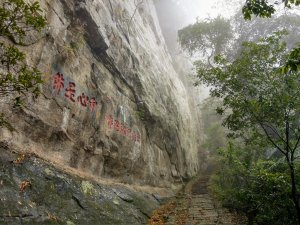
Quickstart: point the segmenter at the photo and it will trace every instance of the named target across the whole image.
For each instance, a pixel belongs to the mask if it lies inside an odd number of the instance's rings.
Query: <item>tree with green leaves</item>
[[[21,95],[28,93],[32,93],[36,95],[39,93],[38,85],[42,83],[41,74],[37,68],[28,66],[26,63],[26,55],[15,45],[21,45],[28,32],[35,31],[42,31],[40,30],[46,26],[46,19],[41,14],[41,10],[38,2],[31,3],[27,3],[23,0],[2,0],[0,7],[0,38],[1,36],[0,45],[0,96],[11,95],[15,95],[16,105],[20,104]],[[7,124],[2,113],[0,116],[0,126],[7,125]]]
[[[297,224],[297,214],[290,196],[290,179],[286,170],[286,166],[284,162],[267,159],[263,150],[263,146],[257,145],[253,142],[246,145],[237,141],[230,141],[227,147],[220,150],[217,158],[219,163],[219,169],[217,173],[212,179],[212,189],[217,197],[222,201],[223,205],[232,210],[238,212],[241,217],[245,216],[249,225],[293,225]],[[246,224],[245,220],[242,224]]]
[[[280,4],[276,0],[273,4],[268,2],[268,0],[246,0],[246,2],[242,10],[245,19],[247,20],[251,20],[252,16],[253,15],[265,18],[270,18],[275,12],[276,11],[275,6],[276,4]],[[294,48],[289,55],[286,63],[284,64],[282,68],[283,68],[284,72],[291,71],[289,70],[295,71],[300,70],[300,43],[298,43],[298,47]],[[300,5],[300,0],[282,0],[282,4],[284,4],[286,8],[291,8],[292,6],[296,6],[296,7]]]
[[[232,53],[233,57],[238,57],[243,41],[255,41],[262,37],[264,37],[277,31],[285,30],[289,33],[285,38],[286,43],[289,50],[295,47],[296,43],[300,40],[300,15],[289,13],[282,14],[276,15],[269,19],[259,18],[254,18],[250,21],[245,21],[241,12],[239,10],[231,20],[234,28],[235,38],[233,42],[233,49]]]
[[[217,18],[204,21],[199,21],[194,24],[188,26],[178,31],[178,36],[179,42],[182,48],[187,51],[192,55],[200,52],[207,62],[208,65],[211,65],[211,61],[215,55],[219,54],[222,52],[224,52],[230,41],[232,37],[232,29],[229,21],[221,17],[217,17]]]
[[[244,17],[246,20],[250,20],[251,19],[253,14],[256,16],[267,18],[269,18],[274,14],[276,10],[275,6],[279,4],[281,4],[277,1],[276,1],[273,3],[268,2],[268,0],[246,0],[245,4],[242,11],[243,11]],[[284,4],[284,6],[290,8],[293,6],[299,6],[300,4],[300,0],[281,0],[282,4]]]
[[[213,68],[201,67],[196,68],[199,81],[211,87],[211,96],[223,98],[223,106],[218,108],[217,112],[222,114],[226,111],[223,124],[230,130],[230,137],[248,138],[244,134],[250,134],[253,139],[258,138],[268,143],[270,147],[274,148],[281,153],[284,158],[289,170],[290,184],[290,194],[300,225],[300,215],[299,194],[296,179],[296,154],[299,150],[300,146],[300,127],[299,123],[300,115],[300,94],[299,92],[300,80],[298,71],[286,71],[283,75],[282,70],[288,56],[285,43],[281,39],[284,32],[277,32],[276,34],[262,39],[258,42],[245,42],[239,57],[231,62],[220,56],[215,57],[215,65]]]

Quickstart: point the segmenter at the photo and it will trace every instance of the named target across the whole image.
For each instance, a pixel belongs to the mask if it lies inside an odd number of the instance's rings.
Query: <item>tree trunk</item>
[[[253,225],[254,224],[254,220],[256,216],[256,211],[251,211],[247,213],[248,225]]]
[[[290,168],[290,174],[292,186],[291,195],[292,193],[292,199],[294,203],[296,209],[298,221],[298,224],[300,225],[300,206],[298,196],[297,190],[296,183],[295,175],[294,162],[291,162],[289,166]]]
[[[286,117],[286,149],[285,149],[287,154],[286,155],[286,159],[290,169],[290,173],[292,188],[291,193],[293,202],[294,202],[295,207],[297,215],[298,223],[300,225],[300,207],[299,203],[297,190],[296,183],[295,173],[294,158],[295,148],[293,151],[290,147],[290,125],[288,121],[288,117]],[[290,154],[290,159],[289,156],[289,152]]]

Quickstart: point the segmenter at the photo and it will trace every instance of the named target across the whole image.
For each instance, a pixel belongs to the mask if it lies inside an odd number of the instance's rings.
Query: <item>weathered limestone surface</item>
[[[136,225],[147,224],[148,218],[162,200],[155,195],[138,192],[122,185],[113,185],[103,184],[66,173],[38,158],[33,155],[24,157],[21,161],[17,163],[18,155],[11,152],[4,147],[0,146],[0,225],[7,225],[75,225]]]
[[[1,99],[0,111],[9,115],[9,120],[16,129],[12,132],[5,129],[0,129],[0,142],[11,149],[34,152],[42,157],[100,177],[116,178],[123,182],[145,184],[166,187],[196,173],[200,166],[199,157],[199,139],[198,118],[189,98],[189,92],[175,71],[160,30],[152,0],[145,0],[137,9],[134,0],[42,0],[41,4],[47,18],[49,27],[39,35],[33,34],[27,38],[27,46],[21,46],[27,53],[29,63],[38,66],[43,73],[44,83],[41,96],[36,99],[28,97],[26,106],[15,109],[8,104],[9,99]]]

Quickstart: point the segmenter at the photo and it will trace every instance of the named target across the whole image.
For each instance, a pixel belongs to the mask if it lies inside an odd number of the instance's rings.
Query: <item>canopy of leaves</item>
[[[12,39],[17,39],[21,40],[25,36],[27,31],[34,29],[37,30],[41,30],[46,24],[44,17],[40,15],[41,10],[38,1],[31,4],[26,3],[24,0],[5,0],[1,1],[0,16],[0,35],[3,36],[8,37]]]
[[[274,32],[284,30],[288,31],[288,35],[286,35],[284,39],[287,43],[288,50],[294,48],[300,37],[300,16],[295,14],[288,13],[281,15],[277,15],[267,20],[260,18],[256,18],[250,21],[245,21],[240,11],[229,21],[219,17],[212,20],[199,21],[192,25],[187,26],[178,32],[179,37],[178,38],[181,47],[191,55],[196,56],[200,60],[195,63],[212,65],[213,56],[220,54],[225,55],[233,59],[239,56],[242,44],[245,41],[256,41],[260,38],[268,35]],[[290,64],[298,62],[296,61],[293,56]],[[296,66],[291,65],[287,68],[289,69]]]
[[[282,163],[276,163],[270,160],[266,161],[259,146],[252,145],[247,147],[236,143],[229,143],[228,147],[220,151],[219,158],[219,162],[220,168],[218,174],[213,179],[213,190],[222,201],[225,206],[240,213],[245,215],[249,220],[248,224],[281,225],[283,224],[288,225],[297,224],[296,212],[290,197],[291,187],[286,165]]]
[[[230,177],[237,176],[241,190],[225,193],[225,197],[230,196],[235,205],[239,205],[247,214],[250,220],[256,219],[257,224],[295,224],[296,217],[300,225],[300,209],[297,188],[299,188],[296,178],[297,171],[295,157],[299,151],[300,133],[299,119],[300,115],[300,84],[299,71],[282,69],[290,55],[282,38],[286,32],[277,32],[272,35],[261,39],[257,42],[244,42],[240,55],[232,61],[220,56],[215,56],[215,66],[210,68],[198,65],[198,76],[201,82],[210,86],[212,96],[223,99],[222,107],[217,108],[217,112],[224,115],[224,124],[231,132],[231,137],[242,137],[249,140],[254,140],[266,144],[260,149],[273,148],[282,153],[285,160],[285,167],[288,171],[280,170],[276,173],[270,173],[253,170],[250,175],[246,172],[252,167],[244,168],[245,174],[241,171],[245,165],[239,160],[233,161],[237,167],[234,174],[226,174]],[[269,185],[278,186],[278,191],[271,190]],[[284,212],[278,207],[281,203],[286,208]],[[264,198],[261,194],[264,190],[268,197]],[[284,217],[280,217],[280,213],[284,213]],[[229,185],[235,182],[229,181]],[[250,138],[245,135],[251,134]]]
[[[195,53],[201,53],[206,56],[210,59],[211,57],[224,51],[226,46],[228,45],[229,41],[232,37],[232,29],[229,21],[221,17],[217,17],[217,18],[210,20],[203,21],[199,21],[196,23],[188,26],[178,31],[179,42],[183,49],[188,51],[191,55]]]
[[[279,4],[276,0],[274,4],[269,3],[268,0],[246,0],[246,2],[242,10],[245,19],[247,20],[251,20],[253,13],[256,17],[257,16],[265,18],[265,17],[270,18],[275,12],[275,4]],[[283,65],[283,69],[285,72],[290,71],[295,71],[299,70],[300,66],[300,47],[296,47],[291,53],[288,60],[284,66]],[[285,6],[285,7],[290,8],[294,5],[295,6],[299,6],[300,4],[300,0],[282,0],[282,4],[286,5]]]
[[[282,15],[275,15],[269,19],[258,18],[254,18],[250,21],[245,21],[241,13],[239,12],[233,17],[232,22],[234,29],[236,40],[233,41],[233,45],[231,53],[232,58],[236,58],[240,53],[241,47],[243,42],[248,41],[257,41],[261,38],[269,35],[277,31],[285,30],[289,33],[284,38],[284,40],[287,44],[287,48],[290,49],[294,48],[296,44],[300,38],[300,17],[299,15],[287,13]]]
[[[262,131],[267,133],[279,150],[283,151],[287,143],[285,136],[286,129],[285,125],[287,121],[290,125],[289,132],[292,132],[290,143],[290,148],[294,150],[298,147],[300,135],[300,128],[297,123],[300,110],[300,101],[299,88],[300,84],[299,73],[295,72],[290,72],[286,75],[282,75],[280,69],[286,59],[286,45],[281,40],[282,32],[262,39],[257,43],[251,42],[244,43],[240,57],[232,62],[227,62],[224,58],[220,57],[215,58],[217,66],[213,68],[198,68],[198,76],[200,80],[208,85],[212,86],[211,93],[213,96],[223,98],[223,107],[217,111],[222,114],[226,109],[230,109],[230,113],[225,119],[224,123],[235,135],[239,135],[243,134],[245,130],[250,129],[257,131],[258,133]]]
[[[38,91],[38,84],[42,83],[40,72],[35,68],[29,67],[25,62],[26,57],[24,53],[19,50],[16,46],[7,44],[7,42],[0,42],[0,95],[6,95],[14,92],[21,93],[31,92],[37,95]],[[0,8],[0,37],[7,38],[20,44],[28,31],[34,30],[39,31],[45,26],[46,22],[44,18],[40,14],[41,10],[38,1],[31,4],[27,3],[23,0],[11,0],[7,1],[2,1]]]
[[[283,73],[287,73],[289,71],[300,71],[300,43],[298,43],[299,48],[294,48],[290,53],[288,57],[288,59],[286,63],[283,68]]]
[[[268,2],[268,0],[246,0],[246,2],[244,6],[242,11],[244,15],[244,18],[249,20],[252,18],[252,14],[255,14],[253,15],[266,18],[270,18],[275,12],[275,4],[279,4],[278,1],[275,1],[274,4]],[[300,0],[281,0],[282,2],[285,6],[290,8],[292,5],[296,5],[296,6],[300,5]]]
[[[38,85],[42,83],[41,74],[37,68],[28,66],[25,61],[27,56],[14,45],[8,44],[11,40],[16,44],[22,44],[23,39],[29,31],[39,31],[46,25],[46,21],[44,17],[40,15],[41,10],[38,2],[31,3],[27,3],[23,0],[2,0],[0,7],[0,37],[3,39],[0,42],[0,96],[17,93],[18,94],[15,98],[15,105],[20,105],[20,94],[32,93],[36,95],[39,91]],[[0,126],[5,126],[11,129],[12,128],[4,118],[6,116],[2,113],[0,116]]]

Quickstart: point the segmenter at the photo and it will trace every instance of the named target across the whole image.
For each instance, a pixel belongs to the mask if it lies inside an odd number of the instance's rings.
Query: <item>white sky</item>
[[[219,15],[221,15],[226,18],[230,17],[236,10],[239,7],[246,1],[244,0],[171,0],[172,2],[176,2],[177,5],[182,6],[183,11],[189,19],[190,21],[188,22],[195,22],[195,18],[204,19],[210,17],[216,17]]]
[[[188,18],[188,23],[194,23],[197,18],[201,19],[218,17],[216,16],[220,15],[223,17],[228,18],[234,14],[241,6],[245,4],[245,0],[170,0],[178,5],[182,8],[186,18]],[[296,13],[300,13],[300,7],[293,6],[293,10],[285,8],[283,4],[279,4],[276,8],[278,14],[283,13],[287,10],[287,11]],[[276,0],[271,0],[268,2],[272,3]]]

